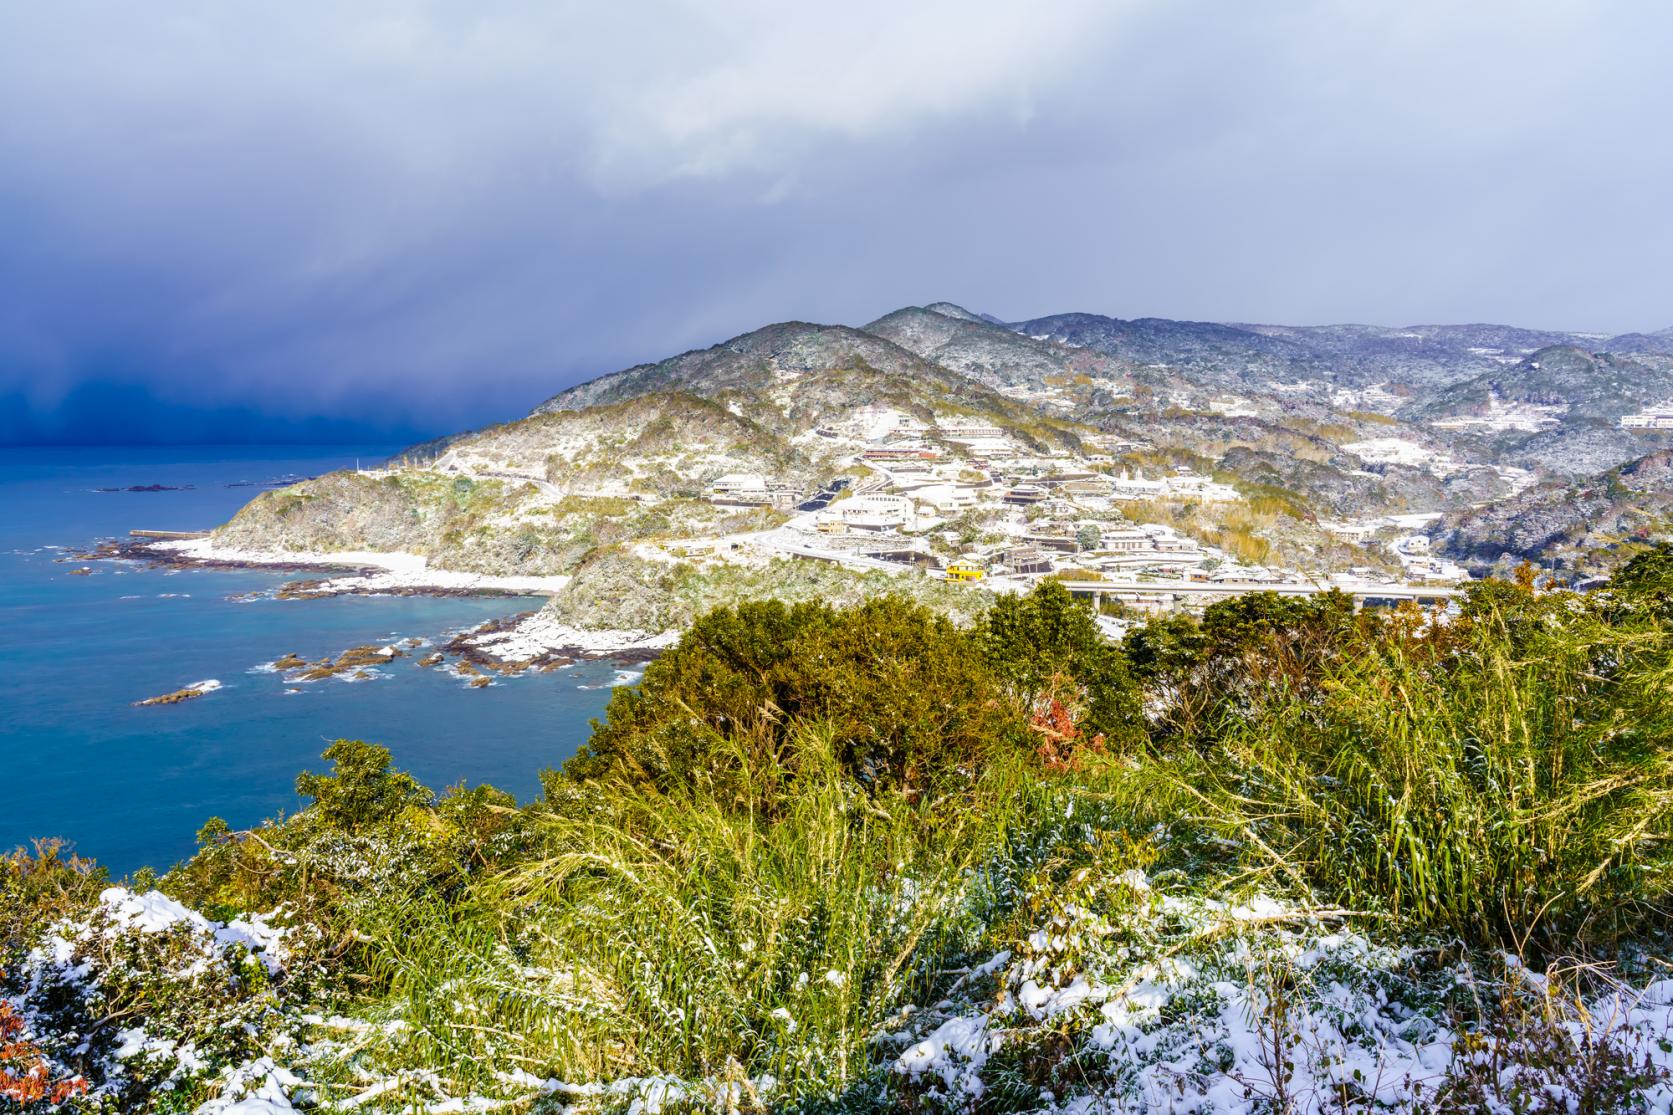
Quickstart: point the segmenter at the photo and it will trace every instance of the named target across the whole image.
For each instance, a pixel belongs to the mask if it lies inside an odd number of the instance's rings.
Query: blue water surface
[[[381,459],[391,448],[261,447],[0,449],[0,850],[46,835],[65,838],[119,875],[147,865],[163,868],[192,852],[194,832],[212,814],[243,827],[299,806],[293,787],[298,771],[323,768],[318,754],[335,738],[362,738],[389,746],[398,764],[432,787],[487,781],[526,800],[538,793],[538,772],[573,755],[606,702],[618,667],[600,661],[471,689],[449,673],[416,667],[416,655],[393,662],[378,680],[352,683],[332,680],[294,687],[259,666],[290,651],[315,659],[358,645],[416,636],[436,643],[477,622],[539,606],[539,598],[354,596],[300,601],[231,598],[273,588],[296,573],[161,569],[133,563],[61,561],[72,552],[134,528],[199,530],[223,522],[267,484]],[[183,704],[138,708],[132,702],[213,677],[224,688]],[[152,483],[185,490],[98,492]]]

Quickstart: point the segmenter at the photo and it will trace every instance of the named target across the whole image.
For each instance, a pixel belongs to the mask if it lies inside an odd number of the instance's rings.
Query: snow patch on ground
[[[1221,1112],[1253,1115],[1278,1108],[1304,1115],[1347,1109],[1421,1113],[1478,1066],[1526,1076],[1556,1099],[1573,1090],[1573,1082],[1541,1062],[1542,1052],[1519,1038],[1465,1029],[1437,1006],[1447,991],[1475,979],[1469,969],[1423,965],[1423,949],[1387,945],[1334,925],[1338,919],[1259,896],[1237,902],[1156,893],[1136,869],[1112,881],[1130,893],[1125,910],[1098,912],[1071,904],[1027,936],[1018,950],[999,953],[959,981],[965,993],[911,1018],[905,1030],[881,1037],[901,1050],[890,1065],[893,1075],[938,1110],[968,1110],[996,1083],[984,1074],[1003,1052],[1009,1086],[1014,1087],[1014,1062],[1031,1050],[1058,1050],[1074,1064],[1074,1083],[1042,1092],[1039,1110],[1089,1115],[1093,1112]],[[1673,979],[1568,1003],[1508,956],[1503,970],[1551,1020],[1556,1034],[1583,1050],[1608,1042],[1632,1064],[1650,1066],[1661,1077],[1641,1089],[1646,1111],[1667,1112],[1673,1105]],[[991,978],[994,992],[976,985]]]
[[[224,923],[215,922],[156,890],[137,894],[119,885],[101,891],[100,900],[115,930],[131,929],[146,933],[158,933],[180,926],[212,936],[219,945],[240,947],[259,957],[272,973],[278,971],[286,955],[283,940],[287,930],[269,924],[269,915],[253,914]]]
[[[894,1063],[894,1071],[906,1077],[938,1077],[945,1094],[979,1098],[985,1090],[980,1074],[990,1055],[1001,1047],[1001,1037],[989,1031],[988,1019],[978,1015],[953,1017],[944,1022],[932,1033],[903,1052]]]
[[[653,632],[581,629],[561,622],[544,612],[536,612],[508,628],[467,637],[465,641],[475,648],[499,660],[514,663],[533,661],[551,653],[576,650],[600,655],[623,651],[666,648],[679,640],[679,631]]]
[[[315,591],[320,595],[407,590],[483,591],[553,595],[571,580],[568,575],[497,575],[431,568],[427,556],[399,551],[255,551],[217,545],[211,538],[156,543],[156,549],[166,550],[188,560],[244,563],[251,565],[306,566],[329,568],[369,568],[377,571],[369,574],[349,574],[328,580]]]

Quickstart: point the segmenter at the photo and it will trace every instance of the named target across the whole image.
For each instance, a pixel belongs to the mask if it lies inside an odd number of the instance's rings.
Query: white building
[[[712,482],[710,488],[712,497],[718,499],[765,502],[769,500],[769,491],[764,477],[758,474],[740,474],[723,475]]]
[[[1152,538],[1148,533],[1138,529],[1110,530],[1103,530],[1099,548],[1101,552],[1125,553],[1140,552],[1149,552],[1152,548]]]
[[[1231,502],[1239,500],[1241,496],[1234,488],[1197,474],[1186,472],[1168,478],[1165,482],[1169,495],[1199,499],[1210,502]]]
[[[1341,522],[1323,521],[1318,525],[1326,533],[1347,542],[1362,544],[1373,541],[1379,528],[1377,521],[1357,521]]]
[[[964,422],[947,422],[938,424],[937,433],[946,440],[959,441],[970,441],[1005,440],[1007,436],[1006,432],[997,426]]]
[[[1640,413],[1622,416],[1620,420],[1621,427],[1627,429],[1647,429],[1658,430],[1673,429],[1673,400],[1647,409]]]
[[[1162,479],[1152,480],[1145,478],[1141,469],[1130,475],[1124,469],[1121,476],[1114,480],[1111,498],[1122,500],[1151,500],[1169,498],[1193,499],[1211,502],[1229,502],[1238,500],[1242,497],[1234,488],[1197,474],[1186,472]]]
[[[1140,448],[1139,443],[1111,434],[1099,434],[1084,438],[1084,444],[1091,447],[1102,450],[1106,453],[1113,454],[1125,452]]]
[[[1105,531],[1096,554],[1096,564],[1105,569],[1125,569],[1155,567],[1193,568],[1206,563],[1207,555],[1193,540],[1179,536],[1166,528],[1150,527]]]
[[[874,493],[854,497],[839,502],[820,515],[820,522],[839,522],[850,529],[877,531],[893,529],[912,529],[916,524],[916,512],[913,500],[905,496]]]
[[[1166,485],[1164,481],[1145,479],[1142,470],[1137,470],[1131,475],[1124,469],[1114,483],[1113,497],[1117,499],[1158,499],[1165,493]]]
[[[944,482],[929,484],[912,489],[911,494],[919,503],[927,505],[939,513],[946,514],[974,506],[977,502],[977,492],[974,488]]]

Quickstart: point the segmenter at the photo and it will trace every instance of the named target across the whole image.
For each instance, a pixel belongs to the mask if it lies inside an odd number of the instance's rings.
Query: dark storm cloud
[[[0,3],[0,440],[105,438],[128,423],[138,436],[404,436],[507,417],[575,380],[788,317],[859,322],[899,305],[948,298],[1014,318],[1064,310],[1286,322],[1488,320],[1613,332],[1673,325],[1671,146],[1664,140],[1673,10],[1661,4],[1226,3],[852,4],[814,8],[761,2],[598,4]]]

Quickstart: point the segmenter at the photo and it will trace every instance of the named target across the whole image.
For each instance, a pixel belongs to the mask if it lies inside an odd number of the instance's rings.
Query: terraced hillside
[[[1318,522],[1432,511],[1449,516],[1436,539],[1445,551],[1479,564],[1575,549],[1576,539],[1660,529],[1654,491],[1624,499],[1638,525],[1617,521],[1609,476],[1638,476],[1637,461],[1670,445],[1667,433],[1623,429],[1621,417],[1673,397],[1673,331],[1607,337],[1486,325],[1291,327],[1060,315],[1007,324],[946,302],[895,310],[862,328],[795,322],[772,324],[709,347],[608,374],[557,393],[521,419],[412,447],[375,475],[336,474],[260,497],[215,535],[225,545],[264,551],[399,551],[423,555],[436,567],[505,574],[573,572],[596,553],[646,540],[704,539],[772,524],[774,512],[713,503],[713,486],[727,478],[760,477],[783,508],[841,474],[859,476],[860,428],[878,414],[920,424],[933,440],[948,422],[994,429],[1025,450],[1096,471],[1188,469],[1217,479],[1277,513],[1243,524],[1297,563],[1335,553],[1319,533]],[[1205,520],[1175,508],[1166,519],[1196,530]]]

